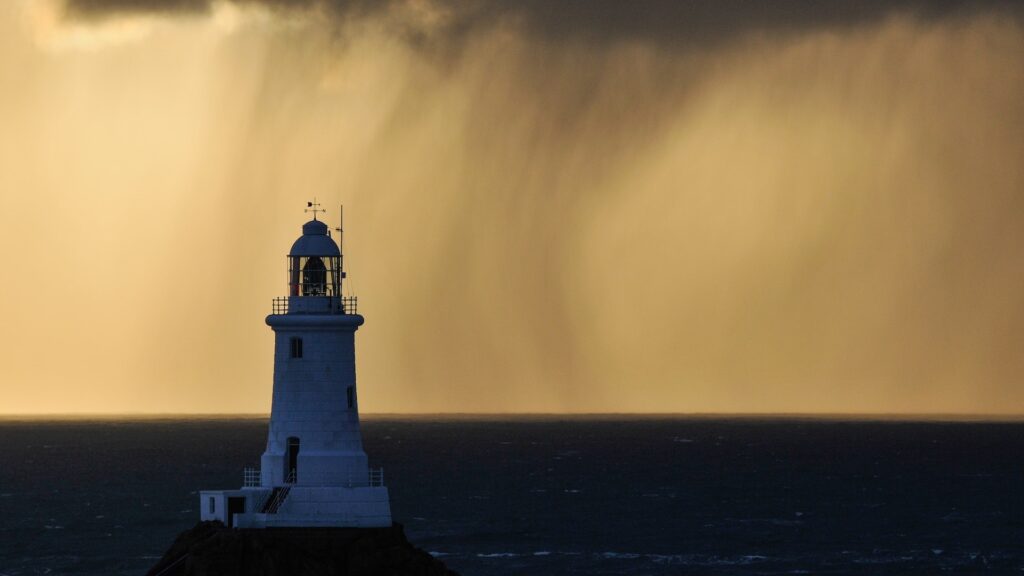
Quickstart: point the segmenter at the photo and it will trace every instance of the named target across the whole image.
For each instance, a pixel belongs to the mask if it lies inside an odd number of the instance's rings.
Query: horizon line
[[[379,418],[526,418],[534,417],[551,418],[563,417],[572,418],[740,418],[812,419],[831,420],[843,419],[856,420],[894,420],[1013,421],[1024,420],[1024,413],[915,412],[689,412],[494,412],[373,412],[361,413],[360,417]],[[30,420],[145,419],[248,419],[270,418],[270,412],[37,412],[16,412],[12,413],[0,413],[0,420],[26,419]]]

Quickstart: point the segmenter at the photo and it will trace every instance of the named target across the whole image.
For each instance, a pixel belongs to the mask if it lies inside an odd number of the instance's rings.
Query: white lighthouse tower
[[[261,469],[245,469],[242,489],[200,492],[201,520],[219,520],[234,527],[378,527],[391,525],[389,498],[382,471],[371,469],[361,443],[356,382],[354,336],[364,318],[356,313],[356,298],[342,296],[343,271],[341,250],[330,235],[327,225],[316,218],[319,206],[312,202],[313,219],[302,226],[302,235],[294,242],[288,255],[288,297],[273,299],[273,313],[265,319],[275,334],[274,373],[271,417],[266,449],[261,458]]]

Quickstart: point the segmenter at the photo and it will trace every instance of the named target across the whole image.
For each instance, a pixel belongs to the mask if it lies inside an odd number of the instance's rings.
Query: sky
[[[11,0],[0,4],[0,259],[7,271],[0,285],[0,413],[266,413],[271,399],[273,335],[264,322],[274,297],[286,294],[286,252],[300,232],[307,200],[321,201],[333,226],[344,203],[346,267],[366,323],[357,334],[358,384],[364,413],[535,412],[1022,414],[1024,406],[1024,5],[1014,2],[811,1],[395,0],[381,2],[328,0]]]

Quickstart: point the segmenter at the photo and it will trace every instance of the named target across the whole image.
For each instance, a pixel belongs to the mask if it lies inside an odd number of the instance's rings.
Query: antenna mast
[[[339,226],[335,229],[339,234],[338,239],[339,251],[341,255],[339,258],[340,272],[340,277],[345,279],[344,266],[343,235],[343,204],[339,204]]]
[[[339,203],[339,226],[335,230],[339,233],[338,242],[339,246],[339,250],[343,253],[343,205]]]

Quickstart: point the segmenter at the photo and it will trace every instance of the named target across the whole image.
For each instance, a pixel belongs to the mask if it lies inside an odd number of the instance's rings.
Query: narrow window
[[[348,408],[354,408],[354,388],[351,386],[347,386],[347,396]]]
[[[292,338],[290,342],[291,348],[291,358],[303,358],[303,343],[301,338]]]
[[[211,515],[215,513],[215,498],[211,496],[208,500],[209,506],[209,514],[212,514]]]

